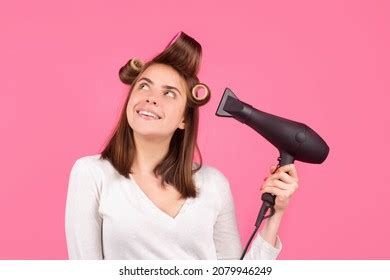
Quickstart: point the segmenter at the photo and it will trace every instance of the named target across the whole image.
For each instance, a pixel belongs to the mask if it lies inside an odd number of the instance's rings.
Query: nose
[[[157,104],[153,97],[148,97],[146,100],[147,103],[151,103],[155,105],[157,105]]]
[[[146,101],[147,103],[151,103],[152,104],[157,105],[157,101],[156,103],[157,97],[156,98],[155,93],[151,93],[147,96]]]

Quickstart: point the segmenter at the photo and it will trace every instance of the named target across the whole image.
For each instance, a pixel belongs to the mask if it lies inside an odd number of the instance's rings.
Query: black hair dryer
[[[278,167],[293,163],[296,160],[309,163],[322,163],[327,157],[329,152],[329,148],[325,141],[313,130],[304,124],[263,112],[239,100],[233,92],[228,88],[226,88],[217,110],[216,115],[222,117],[232,117],[241,122],[251,127],[265,138],[279,150]],[[274,214],[275,195],[265,192],[262,196],[263,203],[256,221],[256,227],[241,257],[243,259],[250,243],[261,223],[263,219],[268,218]],[[267,216],[265,215],[269,208],[271,213]]]

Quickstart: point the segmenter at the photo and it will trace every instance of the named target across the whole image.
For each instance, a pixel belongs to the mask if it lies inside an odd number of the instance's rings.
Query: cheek
[[[139,103],[139,97],[136,95],[138,94],[132,93],[129,98],[127,105],[127,110],[131,110],[134,109],[135,104]]]
[[[167,104],[167,106],[165,108],[165,112],[169,115],[171,119],[179,120],[182,116],[184,111],[183,105],[173,104]]]
[[[129,100],[128,104],[127,102],[126,111],[127,117],[128,119],[131,118],[131,117],[133,114],[134,102],[133,104],[132,100]]]
[[[131,113],[129,103],[126,108],[127,119],[128,118],[129,120],[130,115],[130,111]]]

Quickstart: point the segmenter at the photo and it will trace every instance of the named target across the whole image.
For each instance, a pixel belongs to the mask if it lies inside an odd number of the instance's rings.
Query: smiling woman
[[[196,142],[198,132],[199,112],[199,106],[206,104],[210,98],[210,91],[207,87],[207,98],[201,101],[192,95],[191,89],[200,83],[197,75],[200,66],[202,51],[201,45],[195,40],[183,32],[179,32],[162,52],[145,64],[139,59],[132,59],[120,69],[119,74],[121,81],[131,86],[116,130],[101,154],[103,159],[109,160],[122,176],[128,177],[138,165],[136,146],[142,147],[141,141],[146,138],[149,144],[153,138],[153,143],[158,143],[158,154],[161,154],[161,160],[153,164],[153,175],[161,177],[161,185],[165,186],[165,182],[175,186],[184,198],[197,196],[192,177],[195,172],[202,167],[202,158]],[[139,111],[147,112],[158,116],[158,121],[154,117],[152,122],[144,122],[152,118],[139,116]],[[193,170],[193,156],[197,151],[201,162],[197,168]]]
[[[200,83],[197,75],[201,59],[202,47],[195,39],[180,31],[161,53],[146,63],[134,57],[120,69],[119,74],[121,81],[130,86],[117,126],[100,154],[85,156],[75,161],[70,174],[65,217],[66,237],[70,259],[240,259],[242,248],[237,225],[233,199],[228,180],[218,169],[202,164],[202,158],[197,143],[199,116],[199,108],[210,100],[210,90],[206,84]],[[245,259],[275,259],[281,250],[281,243],[278,236],[275,247],[257,235]],[[194,163],[194,152],[198,152],[200,163]],[[200,88],[204,90],[204,95],[200,98],[196,92]]]

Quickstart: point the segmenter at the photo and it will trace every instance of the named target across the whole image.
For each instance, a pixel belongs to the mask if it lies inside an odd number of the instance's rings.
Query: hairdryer
[[[314,131],[307,125],[261,111],[244,102],[240,101],[230,89],[226,88],[217,110],[216,115],[222,117],[232,117],[241,122],[251,127],[265,138],[279,150],[278,167],[292,163],[296,160],[311,163],[322,163],[327,157],[329,152],[329,148],[325,141]],[[260,210],[255,224],[256,228],[249,241],[241,258],[242,260],[251,240],[259,227],[263,219],[268,218],[274,214],[275,195],[265,192],[262,196],[263,204]],[[264,216],[269,208],[271,212],[269,216]]]

